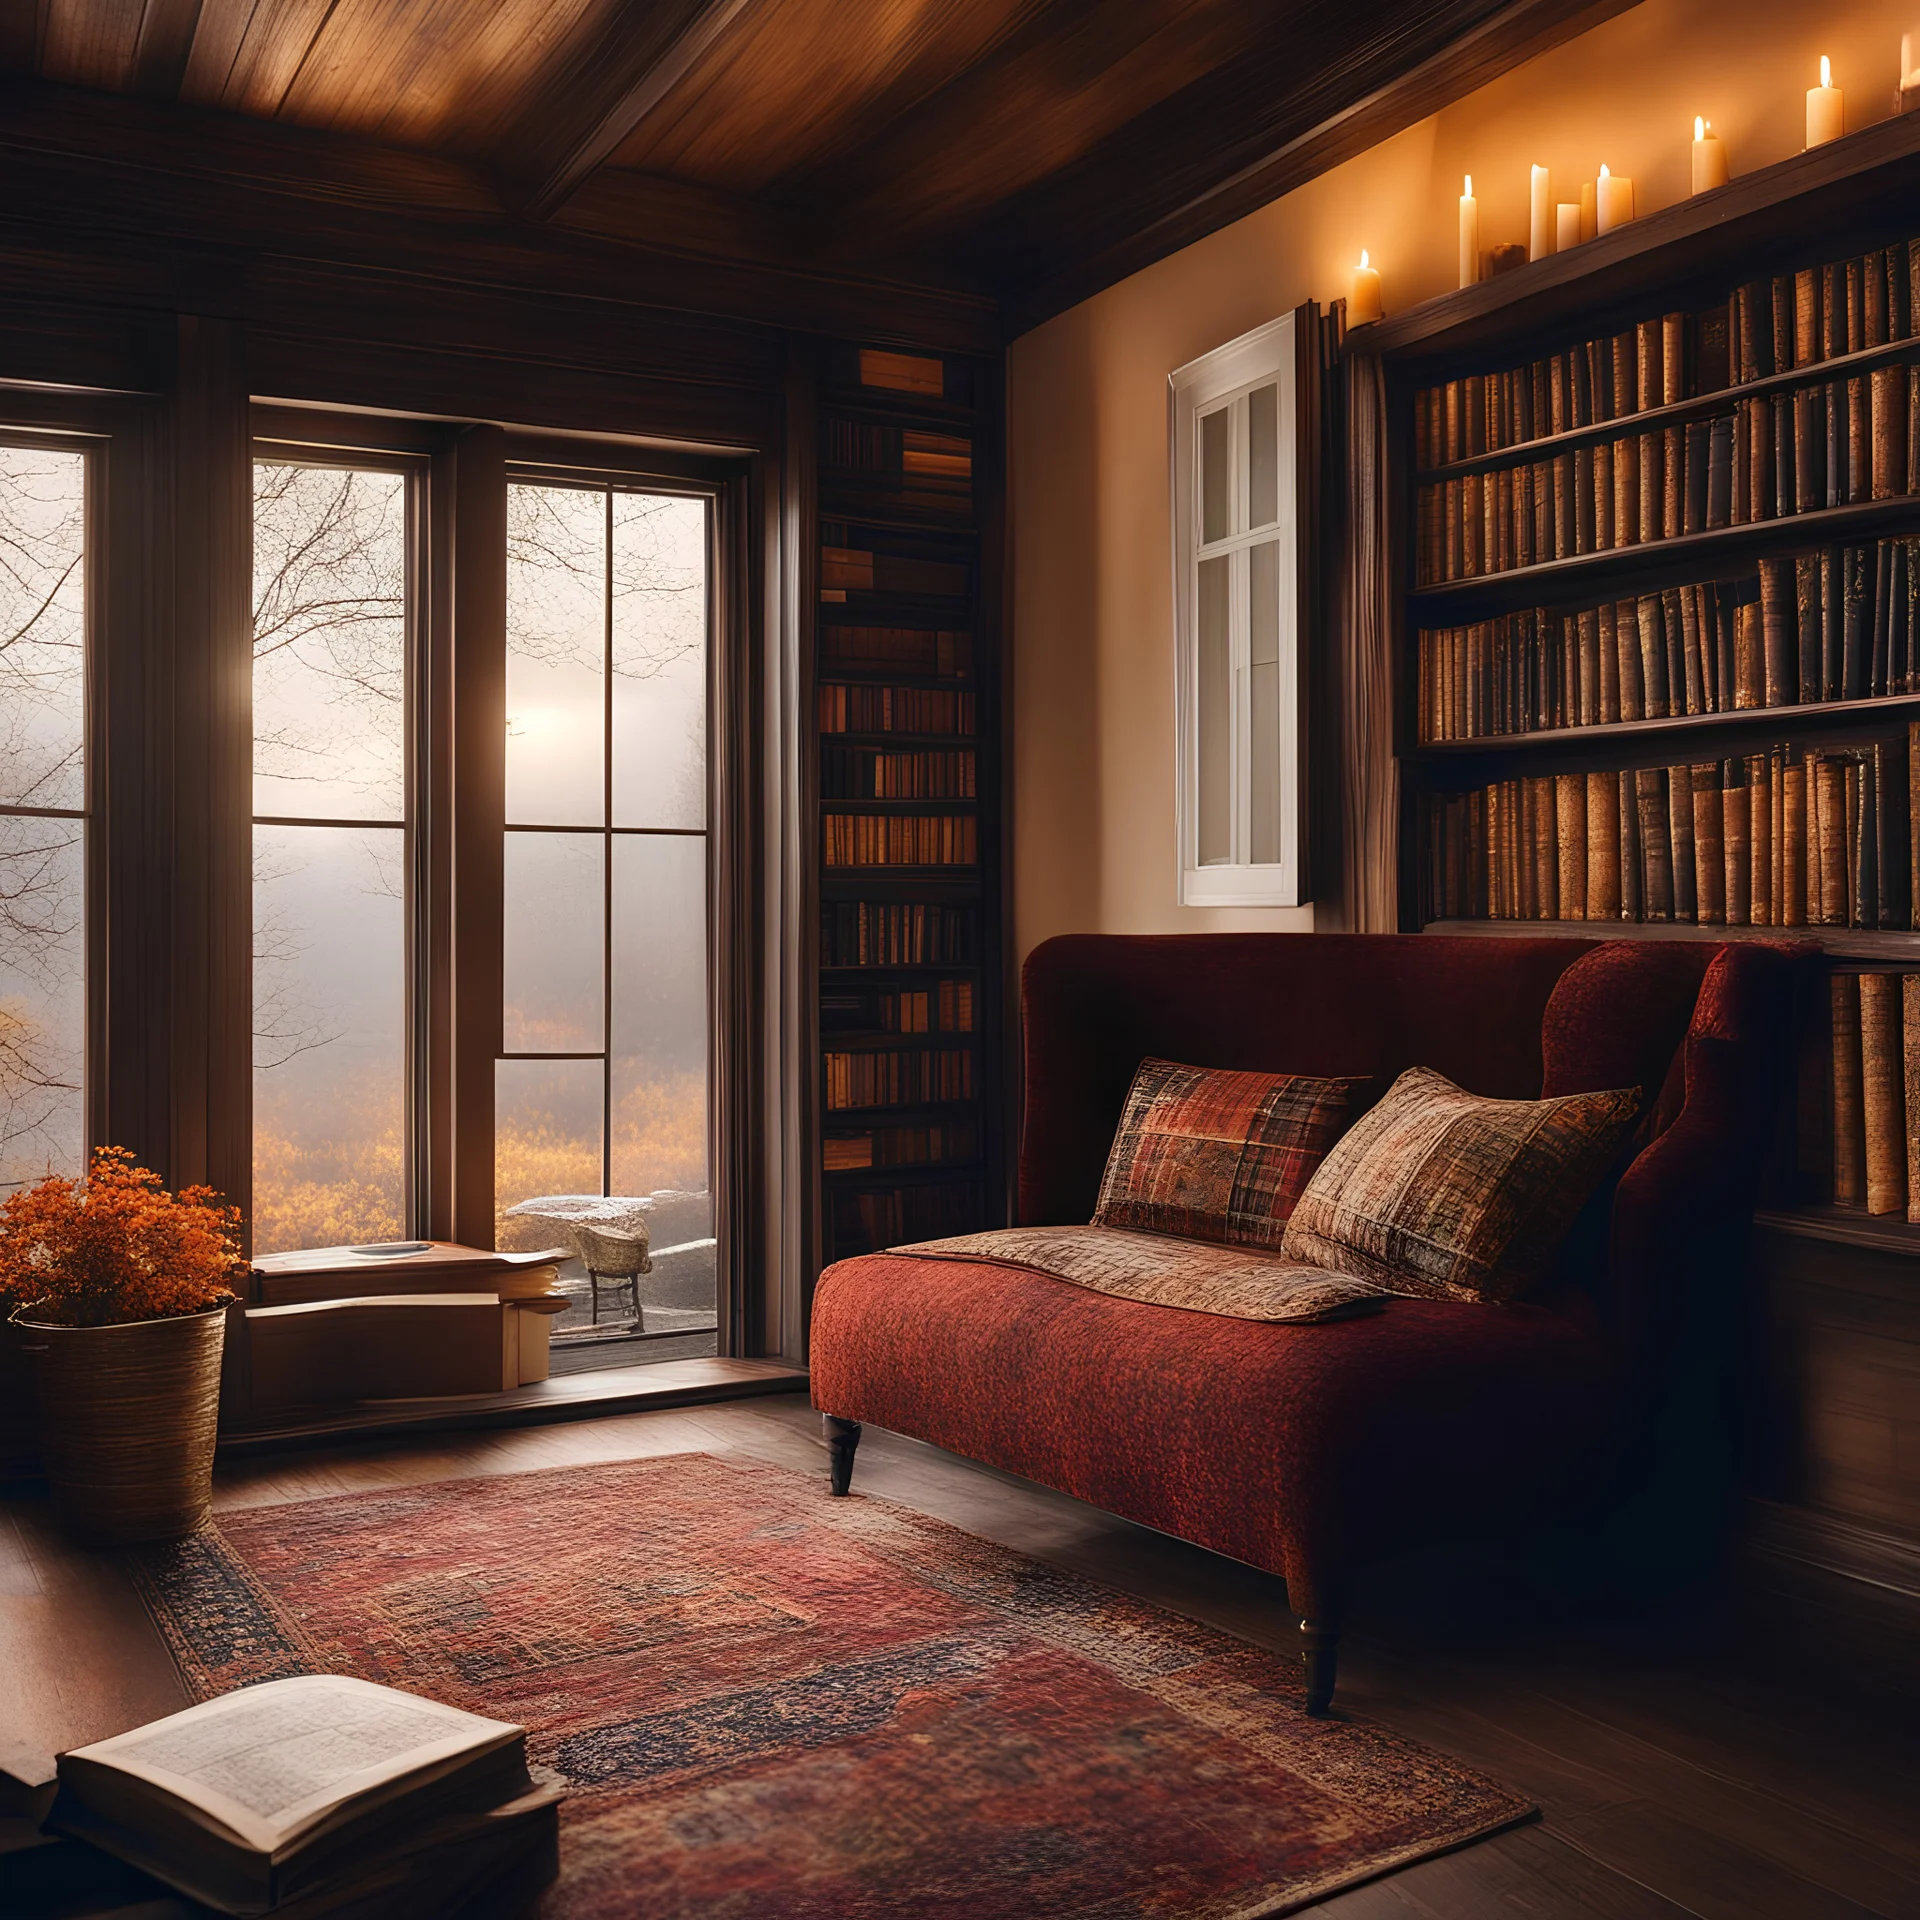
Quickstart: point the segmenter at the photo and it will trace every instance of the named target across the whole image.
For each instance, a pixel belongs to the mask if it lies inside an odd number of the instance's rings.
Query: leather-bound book
[[[1903,739],[1875,741],[1870,751],[1868,772],[1875,801],[1872,822],[1876,890],[1871,925],[1884,931],[1904,927],[1907,921],[1908,850],[1907,845],[1907,775]]]
[[[1871,434],[1871,498],[1878,499],[1893,498],[1905,492],[1908,432],[1906,368],[1898,366],[1875,368],[1870,378]]]
[[[1534,835],[1531,848],[1533,865],[1533,918],[1553,921],[1561,917],[1558,887],[1559,860],[1557,822],[1557,783],[1554,775],[1536,777],[1528,783],[1534,788]]]
[[[1865,929],[1877,926],[1880,890],[1877,863],[1879,836],[1875,820],[1878,809],[1873,762],[1870,753],[1850,757],[1847,770],[1848,792],[1849,888],[1850,926]]]
[[[1586,920],[1619,920],[1622,916],[1622,867],[1618,792],[1620,776],[1613,771],[1588,772],[1586,817],[1588,842]]]
[[[1903,673],[1899,690],[1909,692],[1920,690],[1920,545],[1904,539],[1899,544],[1901,562],[1904,572],[1904,592],[1898,601]]]
[[[1766,557],[1758,562],[1759,601],[1763,654],[1763,704],[1772,708],[1796,703],[1799,691],[1800,671],[1798,656],[1796,583],[1793,562],[1783,557]]]
[[[1813,820],[1810,824],[1810,860],[1817,860],[1819,911],[1817,924],[1842,927],[1849,923],[1850,850],[1847,815],[1847,762],[1840,754],[1810,754],[1810,779]]]
[[[1564,353],[1548,357],[1548,376],[1549,425],[1551,433],[1558,434],[1564,432],[1571,426],[1567,362]]]
[[[1826,484],[1824,503],[1828,508],[1849,503],[1850,425],[1846,382],[1834,382],[1823,388],[1823,416],[1826,428],[1825,474]]]
[[[1592,505],[1593,527],[1593,550],[1610,551],[1619,544],[1614,523],[1613,444],[1602,441],[1590,448],[1591,469],[1589,491]]]
[[[1712,706],[1714,711],[1728,711],[1734,709],[1737,680],[1737,591],[1732,583],[1717,583],[1700,588],[1713,633],[1713,689]]]
[[[1729,524],[1745,525],[1757,518],[1752,501],[1751,402],[1741,401],[1734,414],[1731,427]]]
[[[1686,316],[1683,312],[1664,315],[1661,323],[1661,404],[1673,404],[1687,398],[1686,361]]]
[[[1448,464],[1465,457],[1465,444],[1462,411],[1462,383],[1456,379],[1446,383],[1444,408],[1445,460]]]
[[[1491,862],[1488,792],[1482,788],[1467,795],[1467,866],[1465,877],[1468,917],[1493,918],[1491,886]]]
[[[1644,669],[1641,654],[1636,600],[1625,600],[1613,604],[1603,615],[1603,637],[1608,629],[1607,620],[1611,617],[1616,638],[1616,652],[1620,684],[1620,719],[1633,720],[1649,717],[1646,702]]]
[[[1792,395],[1795,481],[1795,512],[1817,511],[1826,505],[1823,391],[1818,388],[1802,388]]]
[[[1833,1200],[1841,1206],[1863,1206],[1866,1201],[1865,1164],[1865,1123],[1862,1064],[1860,979],[1857,974],[1835,973],[1830,980],[1832,1040]]]
[[[1556,558],[1568,557],[1576,551],[1577,523],[1577,503],[1575,457],[1571,452],[1556,455],[1552,463],[1553,510],[1554,524],[1554,553]]]
[[[1490,573],[1499,568],[1500,533],[1498,524],[1501,475],[1488,474],[1483,477],[1481,496],[1482,535],[1481,541],[1482,571]]]
[[[1692,772],[1687,764],[1667,768],[1666,790],[1673,891],[1673,916],[1676,921],[1691,923],[1697,919],[1697,889],[1693,823]]]
[[[1795,279],[1792,274],[1776,276],[1769,282],[1773,371],[1778,373],[1790,370],[1794,364],[1795,306]]]
[[[1845,321],[1844,344],[1836,343],[1834,351],[1853,353],[1861,351],[1866,344],[1865,331],[1865,287],[1867,256],[1856,255],[1845,262],[1838,272],[1844,274],[1845,290]]]
[[[1703,525],[1710,530],[1733,524],[1734,450],[1735,422],[1732,416],[1723,416],[1707,423],[1706,476]]]
[[[1612,378],[1611,393],[1613,403],[1611,417],[1621,417],[1636,410],[1638,391],[1638,375],[1634,330],[1628,329],[1611,337]]]
[[[1872,497],[1873,429],[1871,416],[1870,381],[1864,377],[1853,377],[1845,385],[1847,444],[1846,484],[1835,504],[1859,502]]]
[[[1796,411],[1792,394],[1774,393],[1765,400],[1771,412],[1770,438],[1773,454],[1773,479],[1774,517],[1783,517],[1797,511],[1798,475],[1796,456]]]
[[[1785,772],[1789,756],[1785,746],[1776,745],[1768,753],[1768,799],[1770,814],[1771,889],[1770,897],[1773,926],[1789,925],[1789,916],[1795,911],[1789,898],[1789,885],[1792,875],[1788,846]]]
[[[1804,760],[1795,754],[1783,757],[1778,771],[1781,794],[1781,883],[1776,892],[1777,925],[1802,926],[1808,923],[1809,879],[1809,819],[1807,770]]]
[[[1665,640],[1663,631],[1660,598],[1656,595],[1641,595],[1635,602],[1640,658],[1643,710],[1645,718],[1666,717],[1670,712]]]
[[[1466,434],[1466,455],[1474,458],[1488,451],[1486,434],[1487,402],[1486,380],[1484,375],[1468,375],[1464,382],[1464,400],[1463,415]]]
[[[1690,422],[1683,431],[1682,513],[1681,532],[1690,534],[1704,530],[1707,526],[1711,473],[1711,426],[1707,421]]]
[[[1722,765],[1722,838],[1725,870],[1724,889],[1725,918],[1728,925],[1752,925],[1751,896],[1751,802],[1747,791],[1745,762],[1730,758]]]
[[[1503,572],[1523,563],[1519,550],[1518,519],[1515,506],[1516,476],[1511,469],[1501,469],[1495,476],[1497,496],[1495,515],[1497,534],[1497,568]]]
[[[1723,924],[1726,917],[1723,817],[1719,763],[1708,763],[1690,768],[1695,864],[1696,916],[1701,924]]]
[[[1819,273],[1817,268],[1800,269],[1794,276],[1793,335],[1794,367],[1810,366],[1822,358]]]
[[[1461,577],[1462,536],[1461,531],[1461,489],[1458,480],[1450,480],[1442,484],[1443,515],[1443,579],[1451,580]]]
[[[1765,283],[1752,283],[1737,290],[1733,311],[1733,364],[1735,381],[1740,384],[1749,383],[1772,371],[1770,363],[1763,367],[1761,359],[1762,344],[1769,350],[1771,345],[1770,327],[1762,322],[1763,304],[1770,296]]]
[[[1615,546],[1625,547],[1637,544],[1640,536],[1639,476],[1638,440],[1632,436],[1611,443],[1610,466],[1614,496],[1610,522]]]
[[[1887,247],[1889,340],[1909,337],[1912,331],[1909,297],[1909,242],[1896,240]]]
[[[1568,624],[1576,636],[1578,667],[1578,691],[1577,710],[1569,716],[1569,723],[1592,725],[1600,722],[1602,715],[1602,662],[1598,608],[1582,609]]]
[[[1888,255],[1884,248],[1868,254],[1862,263],[1864,274],[1864,328],[1863,345],[1870,347],[1884,345],[1893,337],[1889,331],[1888,290]]]
[[[1686,699],[1687,665],[1681,589],[1667,587],[1660,595],[1661,627],[1666,659],[1668,712],[1678,714],[1687,712]]]
[[[1484,498],[1486,475],[1475,473],[1463,477],[1462,525],[1464,540],[1463,572],[1466,578],[1481,577],[1486,571],[1485,522]]]
[[[1589,553],[1596,550],[1597,527],[1595,514],[1593,452],[1591,447],[1583,446],[1576,449],[1572,456],[1572,497],[1574,549],[1577,553]]]
[[[1693,363],[1690,389],[1693,394],[1703,394],[1725,390],[1732,382],[1729,328],[1730,302],[1723,302],[1698,313],[1693,320]],[[1688,390],[1683,386],[1683,398]]]
[[[1762,607],[1756,590],[1752,596],[1737,599],[1733,607],[1733,673],[1734,705],[1737,709],[1756,709],[1766,704],[1766,657]],[[1747,583],[1742,583],[1742,593],[1747,592]]]
[[[1663,538],[1662,510],[1663,492],[1662,466],[1665,435],[1656,431],[1638,436],[1637,460],[1638,478],[1638,545]]]
[[[1892,663],[1893,565],[1896,542],[1881,541],[1863,552],[1863,574],[1867,565],[1872,567],[1871,589],[1868,598],[1868,615],[1871,634],[1868,675],[1868,691],[1878,698],[1892,691]]]
[[[1531,566],[1539,557],[1534,542],[1533,479],[1531,467],[1525,465],[1512,469],[1510,477],[1511,488],[1510,507],[1512,518],[1512,549],[1516,566]]]
[[[1905,492],[1911,494],[1920,493],[1920,365],[1911,365],[1906,369],[1907,391],[1907,421],[1908,425]],[[1915,247],[1914,252],[1915,259],[1920,259],[1920,247]]]
[[[1559,918],[1583,922],[1587,916],[1588,872],[1587,776],[1577,773],[1556,775],[1553,780],[1557,853],[1558,861],[1557,894]]]
[[[1662,473],[1661,523],[1663,538],[1677,538],[1685,531],[1686,485],[1686,428],[1670,426],[1661,433]]]
[[[1667,922],[1673,919],[1673,857],[1664,768],[1641,768],[1633,773],[1643,876],[1641,893],[1643,918],[1650,922]]]
[[[1868,696],[1871,646],[1870,609],[1865,569],[1867,553],[1858,547],[1829,551],[1823,558],[1823,587],[1838,597],[1838,619],[1840,646],[1839,685],[1828,696],[1856,700]]]
[[[1773,856],[1772,844],[1773,812],[1771,788],[1772,763],[1768,755],[1758,754],[1747,759],[1747,782],[1749,850],[1749,892],[1750,924],[1767,927],[1773,924],[1772,898]]]
[[[1611,603],[1592,610],[1597,676],[1597,719],[1600,724],[1611,724],[1623,719],[1621,665],[1618,640],[1616,610]],[[1583,626],[1583,650],[1586,630]]]
[[[1636,330],[1637,360],[1636,410],[1644,412],[1662,404],[1662,361],[1661,328],[1658,319],[1639,322]]]
[[[1691,588],[1668,589],[1663,598],[1668,622],[1677,613],[1680,621],[1683,652],[1682,669],[1684,692],[1684,711],[1689,714],[1698,714],[1709,710],[1704,664],[1705,656],[1697,596]]]
[[[1644,919],[1643,900],[1644,868],[1638,821],[1638,806],[1635,777],[1631,771],[1623,771],[1617,777],[1619,832],[1620,916],[1623,921],[1636,923]]]
[[[1820,307],[1819,351],[1821,359],[1832,359],[1846,351],[1845,262],[1829,262],[1817,270]]]
[[[1593,366],[1588,346],[1584,343],[1568,352],[1570,426],[1577,429],[1593,425],[1595,418],[1592,374]]]
[[[1920,972],[1900,975],[1901,995],[1904,1113],[1920,1116]],[[1906,1159],[1907,1217],[1910,1222],[1920,1225],[1920,1127],[1909,1131],[1906,1137]]]
[[[1775,491],[1775,456],[1773,440],[1774,408],[1768,396],[1758,396],[1743,403],[1748,426],[1749,474],[1748,504],[1750,520],[1756,521],[1774,518],[1778,510]]]
[[[1798,704],[1816,704],[1824,698],[1822,682],[1823,637],[1821,573],[1819,555],[1800,554],[1793,558],[1796,603],[1795,622],[1798,639]]]

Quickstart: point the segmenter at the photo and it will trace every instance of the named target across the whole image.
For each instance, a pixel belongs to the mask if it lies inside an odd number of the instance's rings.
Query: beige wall
[[[1166,394],[1169,371],[1304,301],[1340,297],[1362,245],[1381,268],[1388,312],[1447,290],[1455,276],[1460,176],[1474,173],[1483,245],[1526,237],[1529,165],[1553,168],[1556,198],[1574,199],[1601,162],[1634,179],[1640,212],[1667,205],[1687,191],[1692,116],[1704,113],[1727,141],[1734,174],[1784,158],[1803,142],[1805,89],[1816,82],[1819,54],[1831,55],[1850,131],[1891,112],[1901,32],[1920,28],[1920,0],[1821,7],[1760,0],[1643,0],[1643,4],[1525,66],[1308,185],[1023,336],[1011,349],[1009,384],[1013,575],[1012,719],[1014,924],[1019,955],[1055,932],[1307,928],[1313,910],[1195,910],[1177,906],[1174,831],[1174,749]]]

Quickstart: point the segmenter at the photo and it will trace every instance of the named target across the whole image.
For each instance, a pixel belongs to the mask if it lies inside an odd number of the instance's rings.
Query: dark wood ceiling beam
[[[1272,202],[1534,57],[1627,10],[1637,0],[1513,0],[1459,36],[1253,159],[1155,213],[1142,192],[1136,201],[1149,216],[1124,234],[1076,253],[1061,244],[1050,249],[1063,264],[1051,271],[999,286],[1010,338]],[[1087,233],[1082,208],[1072,205],[1070,183],[1061,182],[1051,195],[1044,187],[1022,211],[1022,224],[1035,234]],[[1127,201],[1131,175],[1124,183],[1108,177],[1099,196],[1109,205]],[[1097,154],[1085,172],[1099,171]]]
[[[540,81],[499,167],[508,199],[526,219],[547,219],[625,142],[754,0],[631,0],[598,30],[569,45]]]

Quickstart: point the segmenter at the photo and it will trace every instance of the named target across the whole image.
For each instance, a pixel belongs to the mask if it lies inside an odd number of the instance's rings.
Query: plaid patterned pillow
[[[1315,1169],[1346,1126],[1353,1092],[1366,1078],[1334,1079],[1189,1067],[1149,1057],[1135,1075],[1108,1160],[1092,1224],[1277,1250],[1289,1215]]]
[[[1322,1162],[1294,1210],[1283,1240],[1286,1257],[1377,1282],[1398,1293],[1424,1297],[1498,1301],[1513,1298],[1545,1271],[1576,1217],[1627,1138],[1640,1106],[1640,1089],[1579,1094],[1538,1101],[1498,1100],[1471,1095],[1432,1070],[1416,1068],[1401,1074],[1383,1100],[1349,1130]]]

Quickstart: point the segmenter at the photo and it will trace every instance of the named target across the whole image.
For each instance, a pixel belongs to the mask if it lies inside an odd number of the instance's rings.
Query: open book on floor
[[[529,1776],[522,1728],[349,1677],[322,1674],[248,1687],[59,1758],[60,1793],[47,1825],[129,1861],[229,1915],[335,1912],[350,1886],[362,1898],[383,1884],[442,1877],[424,1855],[477,1848],[503,1865],[552,1831],[559,1786]]]

